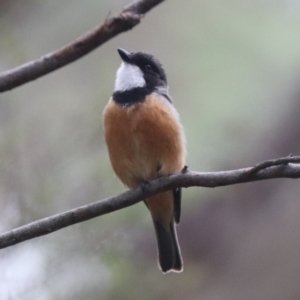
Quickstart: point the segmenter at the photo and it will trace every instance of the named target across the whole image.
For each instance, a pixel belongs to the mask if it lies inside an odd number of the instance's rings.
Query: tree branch
[[[215,188],[216,187],[269,179],[280,178],[300,178],[300,166],[296,164],[300,162],[300,156],[288,156],[288,157],[267,161],[261,163],[249,168],[245,168],[228,171],[212,172],[196,172],[185,170],[181,173],[159,178],[142,187],[134,189],[113,197],[73,209],[66,212],[62,213],[33,222],[0,235],[0,249],[8,247],[39,236],[45,235],[68,226],[94,218],[135,204],[148,197],[158,193],[164,191],[178,187],[190,187],[194,186]]]
[[[131,29],[140,22],[144,14],[160,3],[165,0],[136,0],[127,6],[119,13],[107,19],[100,25],[78,38],[73,42],[66,46],[54,52],[47,54],[36,60],[29,62],[10,70],[0,73],[0,92],[8,91],[19,86],[36,79],[68,64],[84,56],[120,33]]]

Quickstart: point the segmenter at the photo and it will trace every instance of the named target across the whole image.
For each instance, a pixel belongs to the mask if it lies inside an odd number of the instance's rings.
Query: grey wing
[[[167,87],[158,87],[157,89],[156,87],[156,92],[165,98],[168,102],[172,104],[173,102],[173,100],[169,94],[168,89]]]

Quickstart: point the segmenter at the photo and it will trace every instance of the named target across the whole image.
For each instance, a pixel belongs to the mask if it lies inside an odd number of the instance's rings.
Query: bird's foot
[[[142,192],[146,192],[149,186],[150,186],[150,182],[146,180],[145,180],[141,182],[140,187],[142,191]]]

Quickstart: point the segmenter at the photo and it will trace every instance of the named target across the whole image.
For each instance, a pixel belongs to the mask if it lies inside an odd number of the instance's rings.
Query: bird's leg
[[[140,183],[140,187],[142,191],[142,192],[146,192],[149,186],[151,185],[149,181],[148,180],[144,180]]]

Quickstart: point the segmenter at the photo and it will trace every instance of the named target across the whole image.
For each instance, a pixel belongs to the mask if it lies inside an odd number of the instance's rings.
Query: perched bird
[[[162,176],[173,174],[181,171],[185,165],[186,150],[184,132],[177,112],[173,105],[168,90],[166,74],[160,62],[153,56],[145,52],[134,52],[130,53],[122,49],[118,49],[122,62],[117,72],[114,92],[104,110],[104,118],[105,138],[113,170],[121,181],[130,188],[135,188],[144,183]],[[165,273],[171,271],[179,272],[183,270],[183,265],[175,225],[179,223],[181,204],[181,189],[164,192],[143,200],[151,213],[155,228],[158,246],[158,259],[161,270]]]

